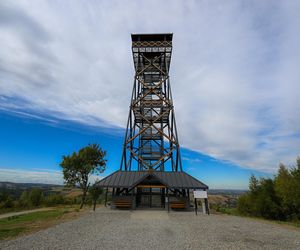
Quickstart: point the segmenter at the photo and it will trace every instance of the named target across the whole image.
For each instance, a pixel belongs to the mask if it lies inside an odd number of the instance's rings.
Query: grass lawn
[[[230,215],[243,217],[250,218],[262,221],[263,222],[267,222],[272,223],[279,224],[283,226],[289,226],[293,227],[300,228],[300,221],[286,221],[274,220],[270,220],[258,217],[251,216],[247,216],[239,213],[237,209],[235,208],[228,208],[222,207],[224,208],[219,208],[217,213],[220,213]]]
[[[8,217],[9,218],[0,219],[0,240],[10,239],[22,234],[25,234],[37,231],[54,225],[66,220],[78,217],[82,212],[78,212],[78,210],[73,207],[59,207],[52,210],[35,212],[21,215]]]

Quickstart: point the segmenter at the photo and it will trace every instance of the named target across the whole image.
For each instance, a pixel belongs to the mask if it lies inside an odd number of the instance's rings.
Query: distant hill
[[[33,188],[38,188],[42,189],[45,193],[55,190],[60,190],[65,189],[63,185],[52,184],[34,183],[22,183],[4,182],[0,182],[0,192],[3,191],[7,192],[14,197],[19,197],[19,196],[23,191],[32,189]],[[224,195],[239,196],[247,192],[247,190],[243,190],[225,189],[211,189],[207,192],[211,195]]]
[[[60,190],[64,188],[64,186],[60,185],[51,184],[31,183],[22,183],[4,182],[0,182],[0,193],[4,192],[7,193],[14,198],[19,198],[23,191],[29,190],[33,188],[38,188],[42,189],[45,194],[52,192],[53,192],[57,189],[61,189]]]
[[[238,190],[232,189],[210,189],[209,191],[208,189],[208,194],[215,195],[226,195],[239,196],[247,192],[247,190],[240,190],[236,189]]]
[[[56,187],[62,187],[62,185],[51,184],[35,183],[23,183],[5,182],[0,182],[0,188],[15,189],[29,189],[35,187],[35,188],[39,188],[46,189]]]

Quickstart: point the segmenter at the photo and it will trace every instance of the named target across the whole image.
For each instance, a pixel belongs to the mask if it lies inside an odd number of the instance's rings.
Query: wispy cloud
[[[183,156],[182,159],[183,161],[187,161],[191,163],[200,163],[204,161],[198,158],[191,158]]]
[[[171,76],[180,140],[183,146],[241,166],[271,172],[277,168],[278,162],[293,162],[299,153],[300,141],[300,110],[299,93],[300,37],[298,30],[300,25],[299,2],[295,1],[198,1],[149,1],[142,4],[138,1],[60,2],[46,1],[34,2],[2,2],[0,4],[0,95],[4,96],[0,102],[0,108],[33,115],[37,112],[55,118],[64,118],[92,125],[109,127],[114,126],[124,127],[128,112],[129,101],[134,72],[130,52],[130,33],[143,32],[174,32],[174,51],[171,68]]]
[[[54,184],[63,185],[64,181],[63,176],[61,171],[48,170],[44,169],[33,169],[27,170],[21,169],[15,168],[17,169],[5,168],[0,168],[0,181],[12,182],[21,183],[33,183]],[[97,179],[99,180],[103,178],[105,176],[99,175],[101,176],[93,175],[91,176],[90,177],[90,183],[94,183]]]
[[[20,183],[36,183],[53,184],[57,184],[61,185],[63,184],[63,180],[62,173],[57,171],[33,170],[11,169],[4,168],[0,168],[0,181],[4,181]]]

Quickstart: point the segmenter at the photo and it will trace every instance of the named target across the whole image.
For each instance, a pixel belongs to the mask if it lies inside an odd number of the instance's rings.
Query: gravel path
[[[267,223],[256,220],[238,217],[222,215],[201,215],[195,216],[194,212],[172,212],[168,213],[164,211],[117,211],[106,208],[101,208],[95,212],[91,212],[75,220],[64,223],[28,236],[22,237],[15,240],[0,243],[0,249],[111,249],[131,250],[136,249],[149,249],[153,250],[160,249],[264,249],[300,249],[300,231],[270,223]]]

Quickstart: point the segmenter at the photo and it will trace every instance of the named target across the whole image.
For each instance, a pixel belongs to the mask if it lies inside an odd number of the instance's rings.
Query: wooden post
[[[150,209],[152,206],[152,188],[150,188]]]
[[[208,202],[208,200],[206,197],[205,201],[206,213],[209,215],[210,214]]]
[[[170,206],[169,205],[170,203],[169,198],[168,189],[167,187],[166,192],[168,204],[168,213],[170,210]]]
[[[165,210],[166,195],[165,194],[165,188],[162,189],[163,193],[163,206]]]
[[[130,209],[132,212],[134,200],[134,187],[132,190],[132,198],[131,203],[132,201],[131,205],[131,209]]]
[[[196,198],[194,199],[195,205],[195,212],[197,216],[197,199]]]
[[[188,188],[187,190],[188,204],[188,209],[190,209],[190,193]]]
[[[107,205],[107,198],[108,190],[108,186],[106,189],[105,202],[105,208]]]

